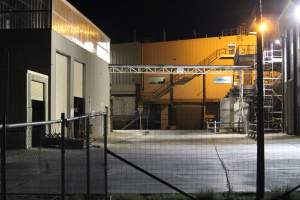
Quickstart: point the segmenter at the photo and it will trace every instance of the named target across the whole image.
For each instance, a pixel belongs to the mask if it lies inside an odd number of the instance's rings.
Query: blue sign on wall
[[[219,84],[231,84],[232,82],[232,77],[230,76],[225,76],[223,77],[218,77],[214,78],[214,83]]]

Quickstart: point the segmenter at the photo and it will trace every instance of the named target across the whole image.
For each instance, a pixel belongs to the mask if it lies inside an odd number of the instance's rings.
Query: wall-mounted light
[[[279,39],[277,39],[273,42],[277,45],[280,45],[281,43]]]
[[[296,6],[294,12],[294,17],[297,22],[300,23],[300,6]]]

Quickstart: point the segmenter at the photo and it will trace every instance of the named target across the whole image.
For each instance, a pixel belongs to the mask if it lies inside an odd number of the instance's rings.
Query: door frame
[[[26,106],[27,114],[27,122],[32,122],[32,108],[31,89],[31,82],[34,81],[39,82],[44,84],[44,93],[45,111],[45,120],[48,121],[48,111],[49,107],[48,98],[48,89],[49,85],[48,80],[48,76],[43,74],[28,70],[27,71],[27,102]],[[26,130],[26,141],[25,147],[28,148],[32,147],[32,128],[30,127],[29,126]]]

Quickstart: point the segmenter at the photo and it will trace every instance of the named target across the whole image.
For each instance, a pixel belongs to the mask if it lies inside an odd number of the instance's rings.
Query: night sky
[[[244,22],[249,22],[251,15],[254,11],[254,0],[67,0],[71,3],[83,13],[111,38],[113,43],[122,42],[129,42],[133,41],[134,30],[136,30],[137,41],[159,41],[163,39],[163,30],[165,27],[166,33],[166,40],[173,40],[189,38],[194,38],[194,31],[198,37],[209,35],[218,35],[224,29],[234,28]],[[282,9],[282,5],[287,0],[263,0],[263,8],[265,12],[279,13]]]

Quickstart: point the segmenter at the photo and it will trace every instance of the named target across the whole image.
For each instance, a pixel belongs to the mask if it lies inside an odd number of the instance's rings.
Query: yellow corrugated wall
[[[191,65],[195,65],[200,63],[204,59],[212,53],[218,49],[224,48],[228,48],[228,44],[233,43],[237,45],[256,45],[256,36],[252,35],[247,36],[237,36],[215,37],[205,38],[184,40],[172,41],[161,42],[149,43],[144,43],[142,46],[142,64],[168,64]]]
[[[142,64],[157,64],[190,65],[197,65],[204,59],[218,49],[224,48],[228,48],[228,44],[235,43],[237,46],[242,45],[256,45],[256,36],[251,35],[247,36],[236,36],[216,37],[195,39],[163,42],[149,43],[142,44]],[[178,102],[198,102],[202,100],[203,93],[202,88],[202,76],[198,76],[184,85],[176,85],[174,89],[174,100]],[[211,74],[206,76],[206,95],[207,101],[218,101],[226,95],[232,87],[232,84],[217,84],[213,82],[216,77],[230,76],[233,77],[233,71],[216,74]],[[151,76],[163,76],[161,75],[144,75],[144,92],[149,94],[161,85],[148,85],[148,79]],[[234,65],[234,59],[219,59],[212,63],[214,65]],[[167,101],[169,97],[168,93],[160,99],[163,101]]]

